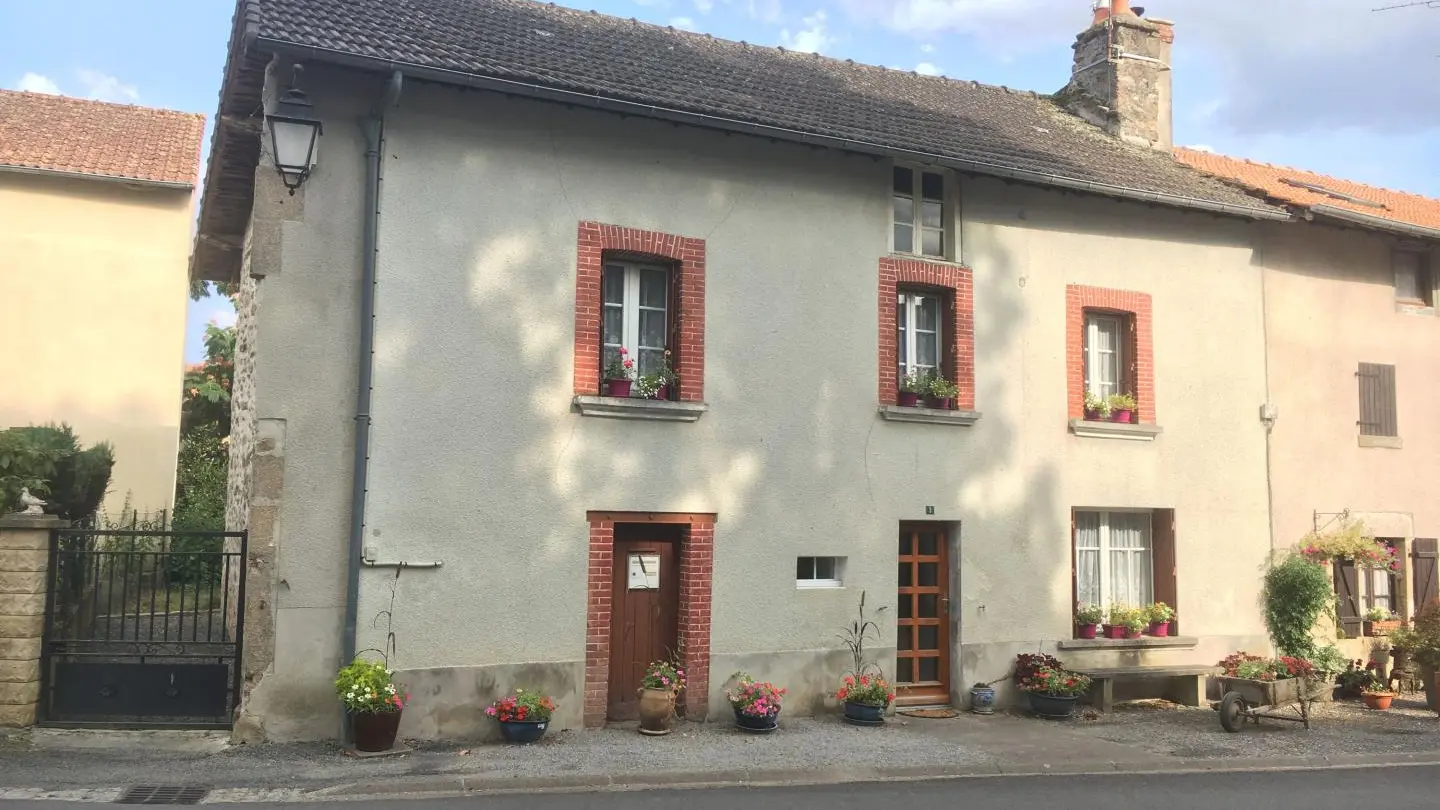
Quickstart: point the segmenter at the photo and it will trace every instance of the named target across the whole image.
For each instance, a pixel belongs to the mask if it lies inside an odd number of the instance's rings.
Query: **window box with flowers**
[[[409,702],[410,694],[402,692],[392,680],[393,672],[384,662],[366,661],[358,659],[339,671],[335,684],[337,695],[345,707],[351,720],[355,750],[368,754],[393,750],[404,706]]]
[[[1363,622],[1363,635],[1367,637],[1385,636],[1401,627],[1402,623],[1400,617],[1385,607],[1375,606],[1365,612]]]
[[[685,671],[676,663],[664,660],[652,662],[646,669],[639,692],[640,733],[651,736],[660,736],[671,733],[677,696],[686,687]]]
[[[787,690],[768,682],[757,682],[747,673],[735,673],[736,687],[726,691],[726,696],[731,705],[735,715],[737,728],[748,732],[760,734],[773,732],[778,726],[778,716],[781,710],[782,700]]]
[[[499,725],[503,740],[514,743],[529,743],[538,741],[543,737],[556,707],[551,698],[532,691],[517,689],[514,694],[498,699],[486,709],[486,714],[496,720]]]
[[[679,387],[679,378],[670,362],[671,354],[667,349],[651,359],[645,371],[638,371],[634,360],[623,345],[610,355],[602,375],[606,396],[576,395],[574,402],[582,415],[616,418],[695,422],[708,407],[703,403],[678,401],[673,398]]]

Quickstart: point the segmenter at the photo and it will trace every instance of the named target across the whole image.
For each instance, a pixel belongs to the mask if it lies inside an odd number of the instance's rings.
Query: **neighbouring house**
[[[1269,399],[1272,523],[1277,545],[1288,546],[1310,530],[1334,527],[1346,513],[1396,550],[1402,570],[1367,569],[1346,561],[1333,566],[1341,627],[1351,639],[1361,636],[1364,612],[1377,606],[1406,617],[1437,596],[1437,539],[1440,535],[1440,425],[1434,416],[1440,412],[1440,310],[1436,306],[1440,285],[1435,273],[1440,264],[1440,200],[1369,186],[1301,170],[1180,149],[1178,159],[1202,171],[1250,189],[1294,211],[1299,222],[1258,226],[1255,242],[1263,271]],[[1350,644],[1354,656],[1362,658],[1367,647]]]
[[[117,459],[105,510],[116,513],[126,502],[144,514],[169,509],[174,497],[188,284],[187,266],[193,228],[194,200],[205,119],[203,115],[24,92],[0,91],[0,300],[0,342],[8,358],[0,391],[0,428],[61,421],[72,424],[83,443],[111,442]]]
[[[787,713],[821,712],[849,659],[838,638],[864,596],[883,633],[871,650],[908,704],[962,703],[970,683],[1005,678],[1018,651],[1055,651],[1073,666],[1211,663],[1235,649],[1269,647],[1258,611],[1259,574],[1272,549],[1267,480],[1266,272],[1255,247],[1259,222],[1292,228],[1288,209],[1175,161],[1170,136],[1170,23],[1118,11],[1080,32],[1070,87],[1053,97],[762,47],[521,0],[242,0],[235,17],[192,274],[240,286],[229,524],[250,531],[241,737],[296,740],[340,732],[333,671],[354,652],[399,643],[392,661],[413,696],[401,732],[416,738],[484,735],[484,704],[516,685],[554,694],[561,728],[630,716],[640,666],[673,652],[688,666],[687,715],[725,716],[725,683],[738,670],[788,686]],[[1076,601],[1175,604],[1175,636],[1138,641],[1074,639]],[[282,181],[262,113],[301,90],[324,128],[315,153]],[[663,400],[610,396],[602,371],[624,346],[646,372],[669,350],[678,378]],[[952,409],[899,406],[902,378],[935,370],[959,387]],[[1128,422],[1087,417],[1085,395],[1132,394],[1138,401]]]

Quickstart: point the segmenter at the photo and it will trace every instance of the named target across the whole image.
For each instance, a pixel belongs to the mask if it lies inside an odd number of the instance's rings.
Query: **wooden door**
[[[1437,563],[1440,563],[1440,545],[1435,538],[1414,538],[1412,542],[1411,562],[1412,578],[1412,594],[1414,611],[1418,613],[1428,603],[1440,597],[1440,586],[1437,586]]]
[[[618,524],[614,546],[609,678],[608,717],[613,720],[630,720],[638,717],[638,691],[646,667],[653,661],[674,657],[677,646],[679,577],[677,551],[680,527],[672,525]]]
[[[897,623],[897,704],[950,703],[949,669],[950,660],[948,534],[945,527],[934,524],[902,524],[899,533]]]

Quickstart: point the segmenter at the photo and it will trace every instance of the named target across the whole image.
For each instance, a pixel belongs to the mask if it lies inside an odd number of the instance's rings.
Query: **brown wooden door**
[[[1412,542],[1411,562],[1412,574],[1412,594],[1414,609],[1416,613],[1431,601],[1440,598],[1440,586],[1437,586],[1437,563],[1440,563],[1440,545],[1435,538],[1415,538]]]
[[[897,625],[897,704],[950,703],[949,669],[950,663],[948,533],[944,526],[930,524],[902,524],[899,534]]]
[[[616,527],[613,570],[608,716],[611,720],[630,720],[638,717],[638,691],[646,667],[653,661],[674,657],[677,648],[678,584],[677,551],[679,527],[670,525],[621,524]]]

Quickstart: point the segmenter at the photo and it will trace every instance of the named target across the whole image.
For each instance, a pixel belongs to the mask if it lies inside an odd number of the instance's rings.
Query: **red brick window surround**
[[[878,288],[879,320],[879,368],[878,391],[879,403],[886,405],[896,405],[900,379],[898,340],[897,294],[905,290],[936,293],[942,298],[940,373],[957,384],[956,409],[971,412],[975,409],[975,362],[972,272],[968,267],[953,264],[883,256],[879,261]]]
[[[1154,424],[1156,420],[1155,406],[1151,295],[1145,293],[1071,284],[1066,286],[1066,340],[1068,411],[1070,419],[1083,419],[1086,387],[1086,369],[1085,365],[1087,317],[1094,315],[1116,315],[1122,324],[1123,334],[1121,344],[1121,388],[1135,397],[1137,404],[1134,420],[1140,424]]]
[[[587,512],[589,527],[589,544],[584,725],[588,727],[602,726],[606,719],[610,664],[610,639],[612,615],[615,527],[617,523],[657,523],[680,524],[685,527],[679,550],[679,590],[678,643],[688,682],[683,698],[686,718],[705,719],[708,705],[708,675],[710,659],[711,596],[715,514],[700,513],[605,512]]]
[[[604,302],[602,296],[606,261],[642,262],[670,270],[666,342],[679,383],[672,397],[687,402],[704,401],[705,240],[582,220],[578,226],[574,360],[574,394],[584,396],[601,394],[601,385]],[[637,347],[627,347],[634,354]]]

